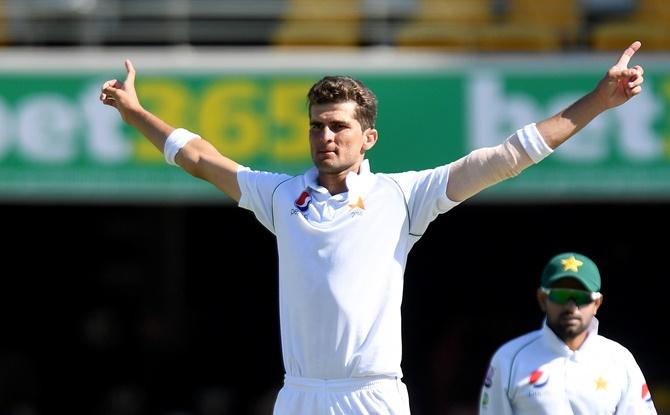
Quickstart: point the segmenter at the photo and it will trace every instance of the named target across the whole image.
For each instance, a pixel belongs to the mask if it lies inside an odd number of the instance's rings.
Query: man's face
[[[600,298],[589,303],[578,306],[572,299],[565,304],[560,304],[551,300],[546,294],[541,294],[540,300],[547,317],[547,324],[557,336],[566,342],[576,338],[585,333],[602,300]],[[584,286],[578,281],[572,278],[564,278],[555,282],[550,288],[564,288],[581,290],[585,290]]]
[[[310,117],[310,138],[311,156],[315,165],[320,173],[331,174],[337,174],[350,171],[357,171],[364,157],[365,151],[372,147],[376,141],[377,135],[376,130],[370,128],[363,131],[361,125],[354,117],[357,104],[352,101],[340,103],[319,104],[311,106]]]

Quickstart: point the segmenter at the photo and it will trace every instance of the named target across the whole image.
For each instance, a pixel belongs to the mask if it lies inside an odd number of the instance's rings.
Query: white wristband
[[[532,159],[534,163],[537,163],[552,153],[553,151],[546,143],[537,128],[535,123],[532,123],[525,126],[521,129],[517,130],[517,135],[521,144],[528,155]]]
[[[197,135],[185,129],[181,128],[177,128],[167,137],[164,146],[164,156],[167,163],[172,165],[176,165],[175,158],[178,151],[188,142],[193,139],[197,139],[202,138]]]

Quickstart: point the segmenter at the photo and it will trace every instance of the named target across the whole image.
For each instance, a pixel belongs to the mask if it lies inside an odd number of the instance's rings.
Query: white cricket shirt
[[[317,184],[317,170],[313,167],[303,175],[294,176],[254,171],[241,167],[238,171],[238,180],[241,192],[239,206],[253,211],[258,220],[277,237],[279,268],[279,302],[282,347],[285,372],[291,376],[324,379],[337,379],[378,375],[401,376],[401,304],[403,289],[403,276],[409,251],[437,215],[458,205],[446,197],[449,165],[417,172],[413,171],[395,174],[372,174],[367,159],[361,165],[359,174],[349,173],[346,179],[348,192],[332,196],[324,187]]]
[[[657,414],[643,375],[632,354],[624,346],[597,334],[598,322],[594,316],[588,329],[589,335],[578,351],[571,351],[544,322],[542,329],[509,341],[498,349],[493,357],[481,391],[479,413],[501,415],[541,415],[545,414],[560,415],[628,415]]]

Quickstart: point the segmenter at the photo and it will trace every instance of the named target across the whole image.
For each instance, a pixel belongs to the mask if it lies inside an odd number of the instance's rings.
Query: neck
[[[570,350],[575,351],[579,349],[583,344],[588,336],[588,331],[584,331],[584,332],[575,337],[567,339],[564,339],[565,344],[567,345]]]
[[[349,171],[346,171],[334,174],[329,173],[319,172],[319,175],[317,179],[317,183],[322,186],[326,188],[331,195],[334,195],[346,192],[348,190],[346,184],[346,177]]]
[[[556,329],[549,324],[547,324],[549,328],[569,349],[573,351],[577,350],[582,346],[589,334],[588,329],[585,330],[575,335],[571,335],[570,333],[566,333]]]
[[[339,194],[348,191],[346,180],[347,175],[351,172],[358,174],[360,171],[361,161],[353,165],[349,168],[345,170],[337,172],[331,172],[320,170],[317,179],[317,183],[327,189],[331,195]]]

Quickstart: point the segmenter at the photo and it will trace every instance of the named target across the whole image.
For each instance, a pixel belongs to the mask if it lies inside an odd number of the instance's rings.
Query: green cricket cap
[[[562,278],[571,277],[581,282],[587,290],[594,292],[599,292],[601,285],[601,280],[598,268],[594,262],[584,255],[572,252],[565,252],[557,255],[550,259],[543,271],[541,277],[541,287],[549,288],[552,283]]]

